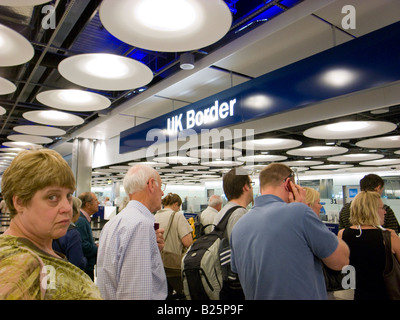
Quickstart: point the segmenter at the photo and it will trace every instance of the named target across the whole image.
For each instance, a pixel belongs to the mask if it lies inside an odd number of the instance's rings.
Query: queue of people
[[[146,165],[135,165],[128,170],[123,183],[128,199],[126,206],[103,227],[98,246],[94,241],[90,224],[91,216],[98,211],[99,201],[94,193],[86,192],[74,198],[75,179],[69,166],[59,154],[51,149],[20,152],[3,174],[2,187],[5,204],[10,212],[11,219],[10,226],[0,238],[0,299],[99,299],[118,300],[126,299],[155,300],[184,299],[180,264],[176,263],[193,242],[192,229],[181,211],[182,200],[178,194],[170,193],[164,197],[165,186],[156,170]],[[370,190],[362,189],[349,206],[349,224],[336,235],[319,219],[320,199],[318,191],[295,184],[293,170],[282,164],[274,163],[265,167],[260,174],[260,195],[254,199],[253,182],[248,174],[239,168],[232,169],[223,176],[223,191],[229,202],[222,208],[222,198],[217,195],[210,197],[209,206],[200,216],[208,234],[230,208],[236,207],[229,220],[223,237],[231,248],[230,283],[225,282],[220,294],[220,300],[260,299],[311,300],[327,299],[327,284],[323,268],[339,271],[349,264],[357,268],[355,299],[388,299],[382,276],[385,265],[383,234],[385,227],[397,228],[390,232],[392,250],[400,262],[400,243],[396,218],[386,219],[388,211],[381,199],[382,183]],[[97,269],[96,284],[94,277],[94,265]],[[248,211],[248,205],[254,201],[253,207]],[[341,222],[345,219],[345,214],[341,214]]]

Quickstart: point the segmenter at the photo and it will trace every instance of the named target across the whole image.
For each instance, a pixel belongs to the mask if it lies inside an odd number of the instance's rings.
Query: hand
[[[163,236],[165,230],[161,228],[160,228],[155,231],[156,235],[157,244],[160,251],[161,252],[163,250],[165,243]]]
[[[294,192],[289,192],[289,203],[294,202],[300,202],[306,204],[306,190],[299,185],[296,184],[291,181],[289,181],[291,188],[293,191]]]

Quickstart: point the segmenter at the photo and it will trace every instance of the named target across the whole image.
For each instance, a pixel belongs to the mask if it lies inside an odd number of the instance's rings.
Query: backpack
[[[194,230],[193,237],[193,241],[195,241],[205,234],[205,229],[210,226],[215,226],[214,224],[210,224],[204,225],[201,223],[201,213],[198,213],[194,219],[194,227],[193,225]]]
[[[233,212],[242,206],[235,206],[228,210],[213,231],[198,238],[187,251],[182,260],[182,274],[183,288],[185,295],[188,300],[219,300],[219,296],[223,283],[223,279],[220,260],[220,246],[229,218]]]

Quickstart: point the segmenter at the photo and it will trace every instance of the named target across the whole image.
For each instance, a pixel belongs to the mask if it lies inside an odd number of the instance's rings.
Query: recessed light
[[[58,126],[73,126],[83,124],[84,120],[78,116],[63,112],[59,111],[51,110],[42,110],[40,111],[29,111],[24,113],[23,116],[26,119],[30,121],[42,124]]]
[[[323,74],[322,79],[324,83],[330,86],[337,87],[343,87],[352,83],[356,78],[356,74],[353,72],[349,70],[345,69],[335,69],[333,70],[327,71],[327,72]]]

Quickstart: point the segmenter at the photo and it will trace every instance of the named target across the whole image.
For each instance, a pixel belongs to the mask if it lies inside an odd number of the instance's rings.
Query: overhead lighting
[[[1,0],[1,5],[4,6],[34,6],[50,2],[50,0]]]
[[[34,54],[34,49],[28,40],[18,33],[10,28],[0,24],[0,67],[9,66],[13,66],[22,64],[27,62],[33,58]]]
[[[107,108],[111,105],[111,101],[105,97],[99,94],[82,90],[72,89],[60,89],[56,90],[51,90],[42,92],[37,95],[36,98],[39,102],[50,107],[63,110],[76,111],[93,111],[102,110]]]
[[[333,140],[344,139],[359,138],[383,134],[387,133],[396,129],[397,125],[393,123],[385,121],[343,121],[340,122],[322,125],[311,128],[304,131],[303,135],[310,138],[321,139],[335,139]]]
[[[40,135],[47,136],[60,136],[64,135],[67,131],[58,128],[46,126],[36,125],[24,125],[20,126],[17,126],[13,128],[14,131],[25,134],[32,135],[37,135],[42,136]]]
[[[347,148],[334,146],[311,146],[313,147],[308,147],[290,150],[286,152],[286,153],[290,155],[301,156],[323,156],[341,154],[347,152],[348,150]]]
[[[322,77],[323,82],[328,85],[330,86],[337,87],[343,87],[348,85],[352,83],[356,78],[356,77],[355,73],[349,70],[345,69],[334,69],[336,70],[331,70],[325,73]]]
[[[112,54],[98,53],[92,53],[90,54],[83,54],[77,55],[64,59],[58,66],[58,70],[63,77],[72,82],[81,86],[101,90],[129,90],[144,86],[150,82],[153,78],[152,70],[144,64],[131,58]]]
[[[12,93],[16,91],[16,87],[13,83],[8,80],[4,78],[0,77],[0,95],[3,95]]]
[[[390,136],[375,138],[368,139],[360,141],[356,143],[356,146],[364,148],[375,148],[379,149],[390,148],[400,148],[400,135],[395,135],[397,136]]]
[[[11,141],[13,142],[5,142],[1,145],[12,148],[27,149],[38,149],[43,147],[40,145],[27,142]]]
[[[31,135],[19,134],[15,135],[11,135],[7,136],[7,139],[15,141],[23,142],[27,142],[37,144],[47,144],[53,142],[53,140],[47,137]]]
[[[181,163],[179,164],[198,163],[199,161],[199,159],[197,158],[181,156],[169,156],[167,157],[155,157],[153,160],[157,162],[163,163],[176,164]]]
[[[303,143],[301,141],[293,139],[277,138],[264,138],[262,139],[257,139],[246,141],[237,142],[233,146],[237,148],[249,150],[261,150],[265,151],[268,150],[280,150],[294,148],[299,146]]]
[[[358,153],[353,154],[348,154],[339,156],[335,156],[327,158],[328,161],[334,161],[343,162],[341,161],[348,162],[356,162],[370,160],[374,160],[379,159],[384,157],[385,156],[380,154],[366,153]]]
[[[192,70],[194,67],[194,55],[191,53],[184,53],[180,55],[180,68],[184,70]]]
[[[389,165],[393,165],[400,164],[400,159],[378,159],[380,160],[376,160],[361,162],[358,164],[362,165],[381,166]]]
[[[194,50],[208,46],[222,38],[230,29],[232,22],[231,12],[223,0],[206,1],[198,0],[103,0],[99,12],[100,19],[104,27],[112,34],[123,42],[148,50],[171,52],[184,52]]]
[[[6,109],[1,106],[0,107],[0,115],[4,115],[6,113]]]
[[[337,169],[341,169],[353,167],[353,165],[351,164],[328,164],[326,165],[319,165],[310,167],[311,169],[318,170],[324,170],[329,169],[327,170]]]
[[[269,107],[272,105],[273,101],[270,97],[264,94],[255,94],[245,98],[243,101],[243,105],[246,107],[253,109],[264,109]]]
[[[251,156],[245,156],[237,158],[238,161],[249,162],[267,162],[282,161],[287,159],[287,157],[286,156],[270,155],[253,155]]]
[[[51,110],[43,110],[41,111],[31,111],[25,112],[22,116],[26,119],[30,121],[42,124],[58,126],[73,126],[83,124],[84,120],[80,117],[67,113],[59,111]]]

